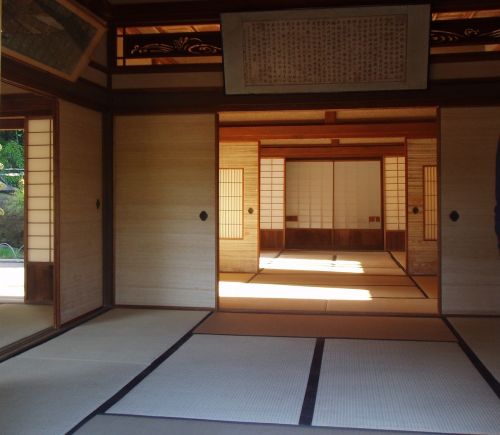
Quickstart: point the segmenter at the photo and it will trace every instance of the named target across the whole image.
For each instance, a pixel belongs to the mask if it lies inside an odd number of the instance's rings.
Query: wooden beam
[[[0,130],[20,130],[24,129],[24,118],[0,118]]]
[[[238,12],[293,9],[298,8],[324,8],[370,6],[380,6],[381,0],[213,0],[215,1],[165,2],[159,2],[144,4],[131,4],[111,5],[111,14],[116,23],[155,24],[160,20],[169,23],[177,23],[181,21],[192,23],[197,22],[219,22],[220,14],[226,12]],[[469,0],[432,0],[431,5],[432,12],[444,12],[469,10],[498,9],[498,0],[477,0],[473,2]],[[386,0],[383,5],[400,5],[401,1],[393,0]],[[417,4],[422,2],[418,0],[409,0],[404,4]],[[80,0],[89,3],[93,0]]]
[[[339,138],[384,137],[401,137],[422,138],[437,137],[437,124],[434,122],[412,122],[410,123],[383,123],[361,124],[341,124],[276,126],[221,127],[219,130],[219,139],[222,141],[228,141],[274,139],[326,138],[330,138],[334,139]]]
[[[12,94],[2,95],[1,100],[0,115],[6,117],[43,116],[53,116],[55,112],[56,102],[54,98],[44,97],[39,95],[27,93],[20,94]]]
[[[460,80],[430,82],[427,90],[356,92],[309,94],[250,95],[226,95],[222,89],[208,91],[184,90],[180,91],[164,90],[113,90],[112,106],[115,114],[179,113],[206,112],[239,110],[295,110],[337,108],[371,108],[437,106],[446,106],[497,105],[500,98],[500,80],[496,79]]]
[[[297,158],[295,159],[306,158],[312,159],[321,158],[372,158],[381,157],[385,155],[404,155],[405,151],[404,145],[381,145],[377,146],[321,147],[265,147],[261,148],[260,153],[261,157],[268,157]]]
[[[1,60],[2,64],[2,78],[14,84],[18,84],[34,90],[38,93],[58,97],[94,110],[102,110],[109,104],[110,96],[107,90],[90,82],[84,80],[80,80],[73,82],[55,76],[43,71],[35,69],[7,57],[2,56]]]

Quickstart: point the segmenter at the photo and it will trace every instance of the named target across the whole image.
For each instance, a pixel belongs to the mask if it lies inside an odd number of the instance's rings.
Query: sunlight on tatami
[[[262,298],[285,299],[343,300],[371,300],[372,298],[370,291],[365,289],[358,289],[334,287],[303,286],[293,285],[284,285],[264,284],[233,282],[225,282],[221,281],[219,284],[219,297],[247,298]]]
[[[287,258],[280,257],[275,259],[263,258],[260,259],[260,268],[266,269],[279,270],[311,271],[322,272],[352,273],[359,274],[364,273],[364,269],[360,261],[345,261],[326,259]]]

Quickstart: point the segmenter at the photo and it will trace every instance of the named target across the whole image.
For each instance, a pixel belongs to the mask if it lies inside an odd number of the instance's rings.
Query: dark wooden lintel
[[[218,22],[221,13],[230,12],[238,12],[293,9],[298,8],[327,8],[344,7],[413,4],[421,4],[421,0],[409,0],[402,2],[398,0],[386,0],[382,2],[377,0],[256,0],[218,0],[214,1],[162,2],[143,4],[124,4],[111,6],[111,14],[115,22],[121,25],[133,23],[138,24],[178,23],[183,22]],[[471,10],[498,9],[498,0],[477,0],[473,2],[469,0],[430,0],[432,12],[467,11]],[[80,0],[84,2],[101,1],[99,0]]]
[[[404,155],[405,149],[403,145],[396,146],[386,145],[380,145],[378,146],[364,146],[342,147],[267,147],[261,148],[260,153],[261,157],[269,157],[276,158],[280,157],[287,158],[307,158],[311,159],[336,158],[377,158],[386,155]]]
[[[22,63],[2,55],[2,78],[10,82],[21,85],[38,93],[44,95],[58,97],[77,104],[82,105],[95,110],[102,110],[109,106],[109,94],[107,90],[99,86],[85,80],[80,80],[73,82],[55,76],[46,72],[32,68]]]

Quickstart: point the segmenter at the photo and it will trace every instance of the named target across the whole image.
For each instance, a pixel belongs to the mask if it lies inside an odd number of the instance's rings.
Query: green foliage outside
[[[9,130],[0,132],[0,258],[17,258],[22,257],[24,240],[24,157],[23,134],[23,130]],[[1,244],[7,244],[13,247],[14,252],[9,248]]]

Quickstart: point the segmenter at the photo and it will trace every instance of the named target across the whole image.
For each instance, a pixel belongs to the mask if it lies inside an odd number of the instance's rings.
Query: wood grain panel
[[[407,139],[407,146],[407,241],[408,261],[407,270],[412,275],[434,275],[438,273],[438,245],[437,241],[430,241],[424,240],[424,194],[423,167],[427,165],[437,165],[437,141],[434,137],[427,139]],[[413,213],[415,209],[418,213]]]
[[[244,230],[243,239],[236,240],[224,239],[219,239],[219,268],[221,272],[243,272],[254,273],[258,272],[259,240],[258,233],[259,221],[259,157],[258,142],[225,142],[219,144],[219,168],[242,168],[244,175],[244,190],[243,213]],[[249,207],[253,209],[253,214],[248,212]]]
[[[61,100],[59,104],[60,110],[59,114],[60,132],[59,144],[60,150],[59,162],[60,168],[60,240],[59,244],[60,278],[60,323],[66,323],[97,308],[102,306],[102,224],[101,209],[96,209],[96,200],[101,199],[102,189],[101,157],[102,153],[102,114]]]
[[[211,114],[187,114],[183,115],[121,116],[115,118],[115,261],[116,303],[126,305],[176,306],[189,307],[215,307],[216,259],[216,234],[215,116]],[[208,218],[205,222],[199,218],[200,211],[206,211]]]
[[[405,251],[406,239],[406,232],[398,230],[399,231],[393,230],[395,231],[386,231],[385,238],[385,249],[388,251]]]
[[[284,249],[284,230],[260,230],[260,250],[279,250]]]
[[[500,131],[500,106],[492,107],[443,108],[441,112],[441,173],[442,197],[441,207],[442,249],[442,311],[446,314],[500,314],[500,259],[496,243],[494,228],[493,210],[495,205],[495,157]],[[457,211],[461,217],[454,223],[449,216],[451,211]]]
[[[334,236],[333,249],[338,250],[383,250],[383,229],[334,229]]]
[[[287,228],[286,230],[285,243],[286,249],[332,249],[332,229],[309,229]]]
[[[54,280],[54,267],[53,263],[43,262],[26,262],[26,277],[27,281],[26,286],[25,303],[34,304],[51,304],[53,301],[53,294],[54,290],[53,286]]]

